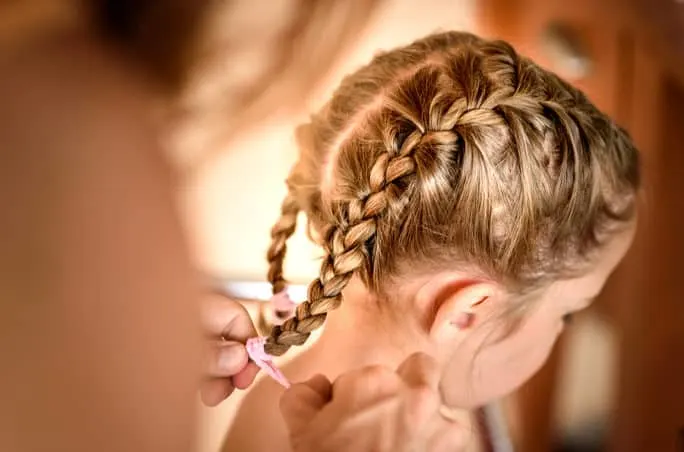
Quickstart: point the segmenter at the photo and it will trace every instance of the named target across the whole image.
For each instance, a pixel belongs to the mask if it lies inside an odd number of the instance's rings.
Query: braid
[[[365,268],[364,275],[370,274],[371,257],[368,253],[366,245],[374,239],[379,218],[385,211],[391,198],[399,193],[393,183],[398,180],[415,173],[416,166],[411,154],[422,138],[421,130],[417,130],[408,135],[401,146],[390,146],[390,152],[381,154],[373,166],[370,175],[370,193],[362,199],[338,203],[335,208],[336,224],[330,225],[324,233],[324,247],[326,254],[321,265],[320,276],[309,285],[307,300],[298,306],[294,317],[289,319],[279,326],[274,326],[267,341],[265,349],[270,355],[279,356],[286,352],[291,345],[303,345],[312,332],[323,325],[329,311],[337,308],[341,304],[343,290],[357,270]]]
[[[286,242],[292,236],[296,229],[297,217],[300,210],[299,204],[288,186],[288,192],[282,204],[280,217],[271,230],[271,244],[267,253],[267,259],[269,263],[268,280],[272,286],[274,295],[286,289],[286,281],[283,276],[283,266],[287,248]]]
[[[271,244],[267,252],[267,258],[269,265],[267,277],[272,287],[272,292],[274,296],[287,288],[287,282],[283,276],[283,271],[284,261],[287,249],[287,241],[294,233],[296,229],[297,217],[300,210],[299,204],[293,193],[288,183],[288,192],[282,203],[281,210],[281,214],[278,220],[271,230]],[[271,327],[266,315],[267,307],[261,303],[256,320],[258,331],[263,334],[267,334]],[[286,313],[275,312],[276,317]]]

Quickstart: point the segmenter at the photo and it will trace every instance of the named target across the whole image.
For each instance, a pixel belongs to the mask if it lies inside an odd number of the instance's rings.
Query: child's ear
[[[500,293],[495,284],[481,282],[464,285],[456,285],[449,287],[445,287],[440,297],[435,297],[435,315],[429,330],[430,337],[438,345],[453,345],[455,341],[463,338],[472,328],[488,319],[491,315],[497,297]]]

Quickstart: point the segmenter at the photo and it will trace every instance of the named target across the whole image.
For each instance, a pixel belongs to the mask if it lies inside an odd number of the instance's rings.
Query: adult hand
[[[231,395],[235,388],[244,389],[251,385],[258,371],[258,367],[254,363],[250,362],[244,345],[247,339],[257,335],[255,328],[247,311],[241,304],[219,294],[214,294],[202,305],[202,324],[207,341],[206,368],[206,377],[201,386],[201,396],[204,403],[209,406],[215,406]]]
[[[463,450],[469,438],[468,428],[447,419],[440,414],[441,400],[438,389],[440,375],[437,363],[426,355],[419,353],[408,358],[395,372],[390,369],[376,366],[353,371],[343,375],[332,384],[324,376],[317,376],[304,383],[293,385],[281,398],[281,410],[290,433],[293,452],[390,451],[395,452],[424,451],[434,452]]]

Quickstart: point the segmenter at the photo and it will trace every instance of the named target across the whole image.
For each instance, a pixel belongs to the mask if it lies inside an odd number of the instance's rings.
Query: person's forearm
[[[200,336],[197,305],[199,296],[175,208],[171,179],[155,141],[136,83],[98,49],[84,48],[83,42],[67,47],[54,46],[33,56],[25,55],[18,66],[0,68],[0,148],[8,152],[0,166],[0,204],[3,210],[0,226],[0,337],[0,431],[0,450],[18,452],[53,450],[75,452],[95,451],[189,451],[193,443],[196,386],[200,377]]]

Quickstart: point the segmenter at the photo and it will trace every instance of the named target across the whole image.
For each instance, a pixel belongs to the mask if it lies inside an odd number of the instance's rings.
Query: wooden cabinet
[[[479,21],[477,26],[487,35],[504,39],[514,45],[518,52],[531,58],[539,64],[552,70],[569,79],[577,86],[589,94],[595,104],[605,111],[612,114],[618,111],[620,86],[615,85],[621,70],[619,27],[618,22],[612,19],[603,3],[590,0],[576,0],[572,2],[557,0],[481,0],[478,13]],[[579,58],[589,59],[589,65],[584,76],[573,75]],[[563,49],[563,41],[576,49]],[[585,55],[567,55],[572,51]],[[596,26],[598,17],[602,18],[600,26]]]
[[[610,282],[594,310],[609,319],[619,338],[619,365],[616,397],[607,449],[618,452],[684,452],[684,4],[673,1],[551,0],[479,0],[478,27],[484,35],[510,41],[519,51],[560,74],[585,91],[596,104],[628,129],[642,152],[644,176],[644,190],[639,218],[640,226],[633,248]],[[553,438],[553,396],[562,347],[561,343],[547,366],[516,395],[519,411],[517,445],[522,452],[550,451]]]

